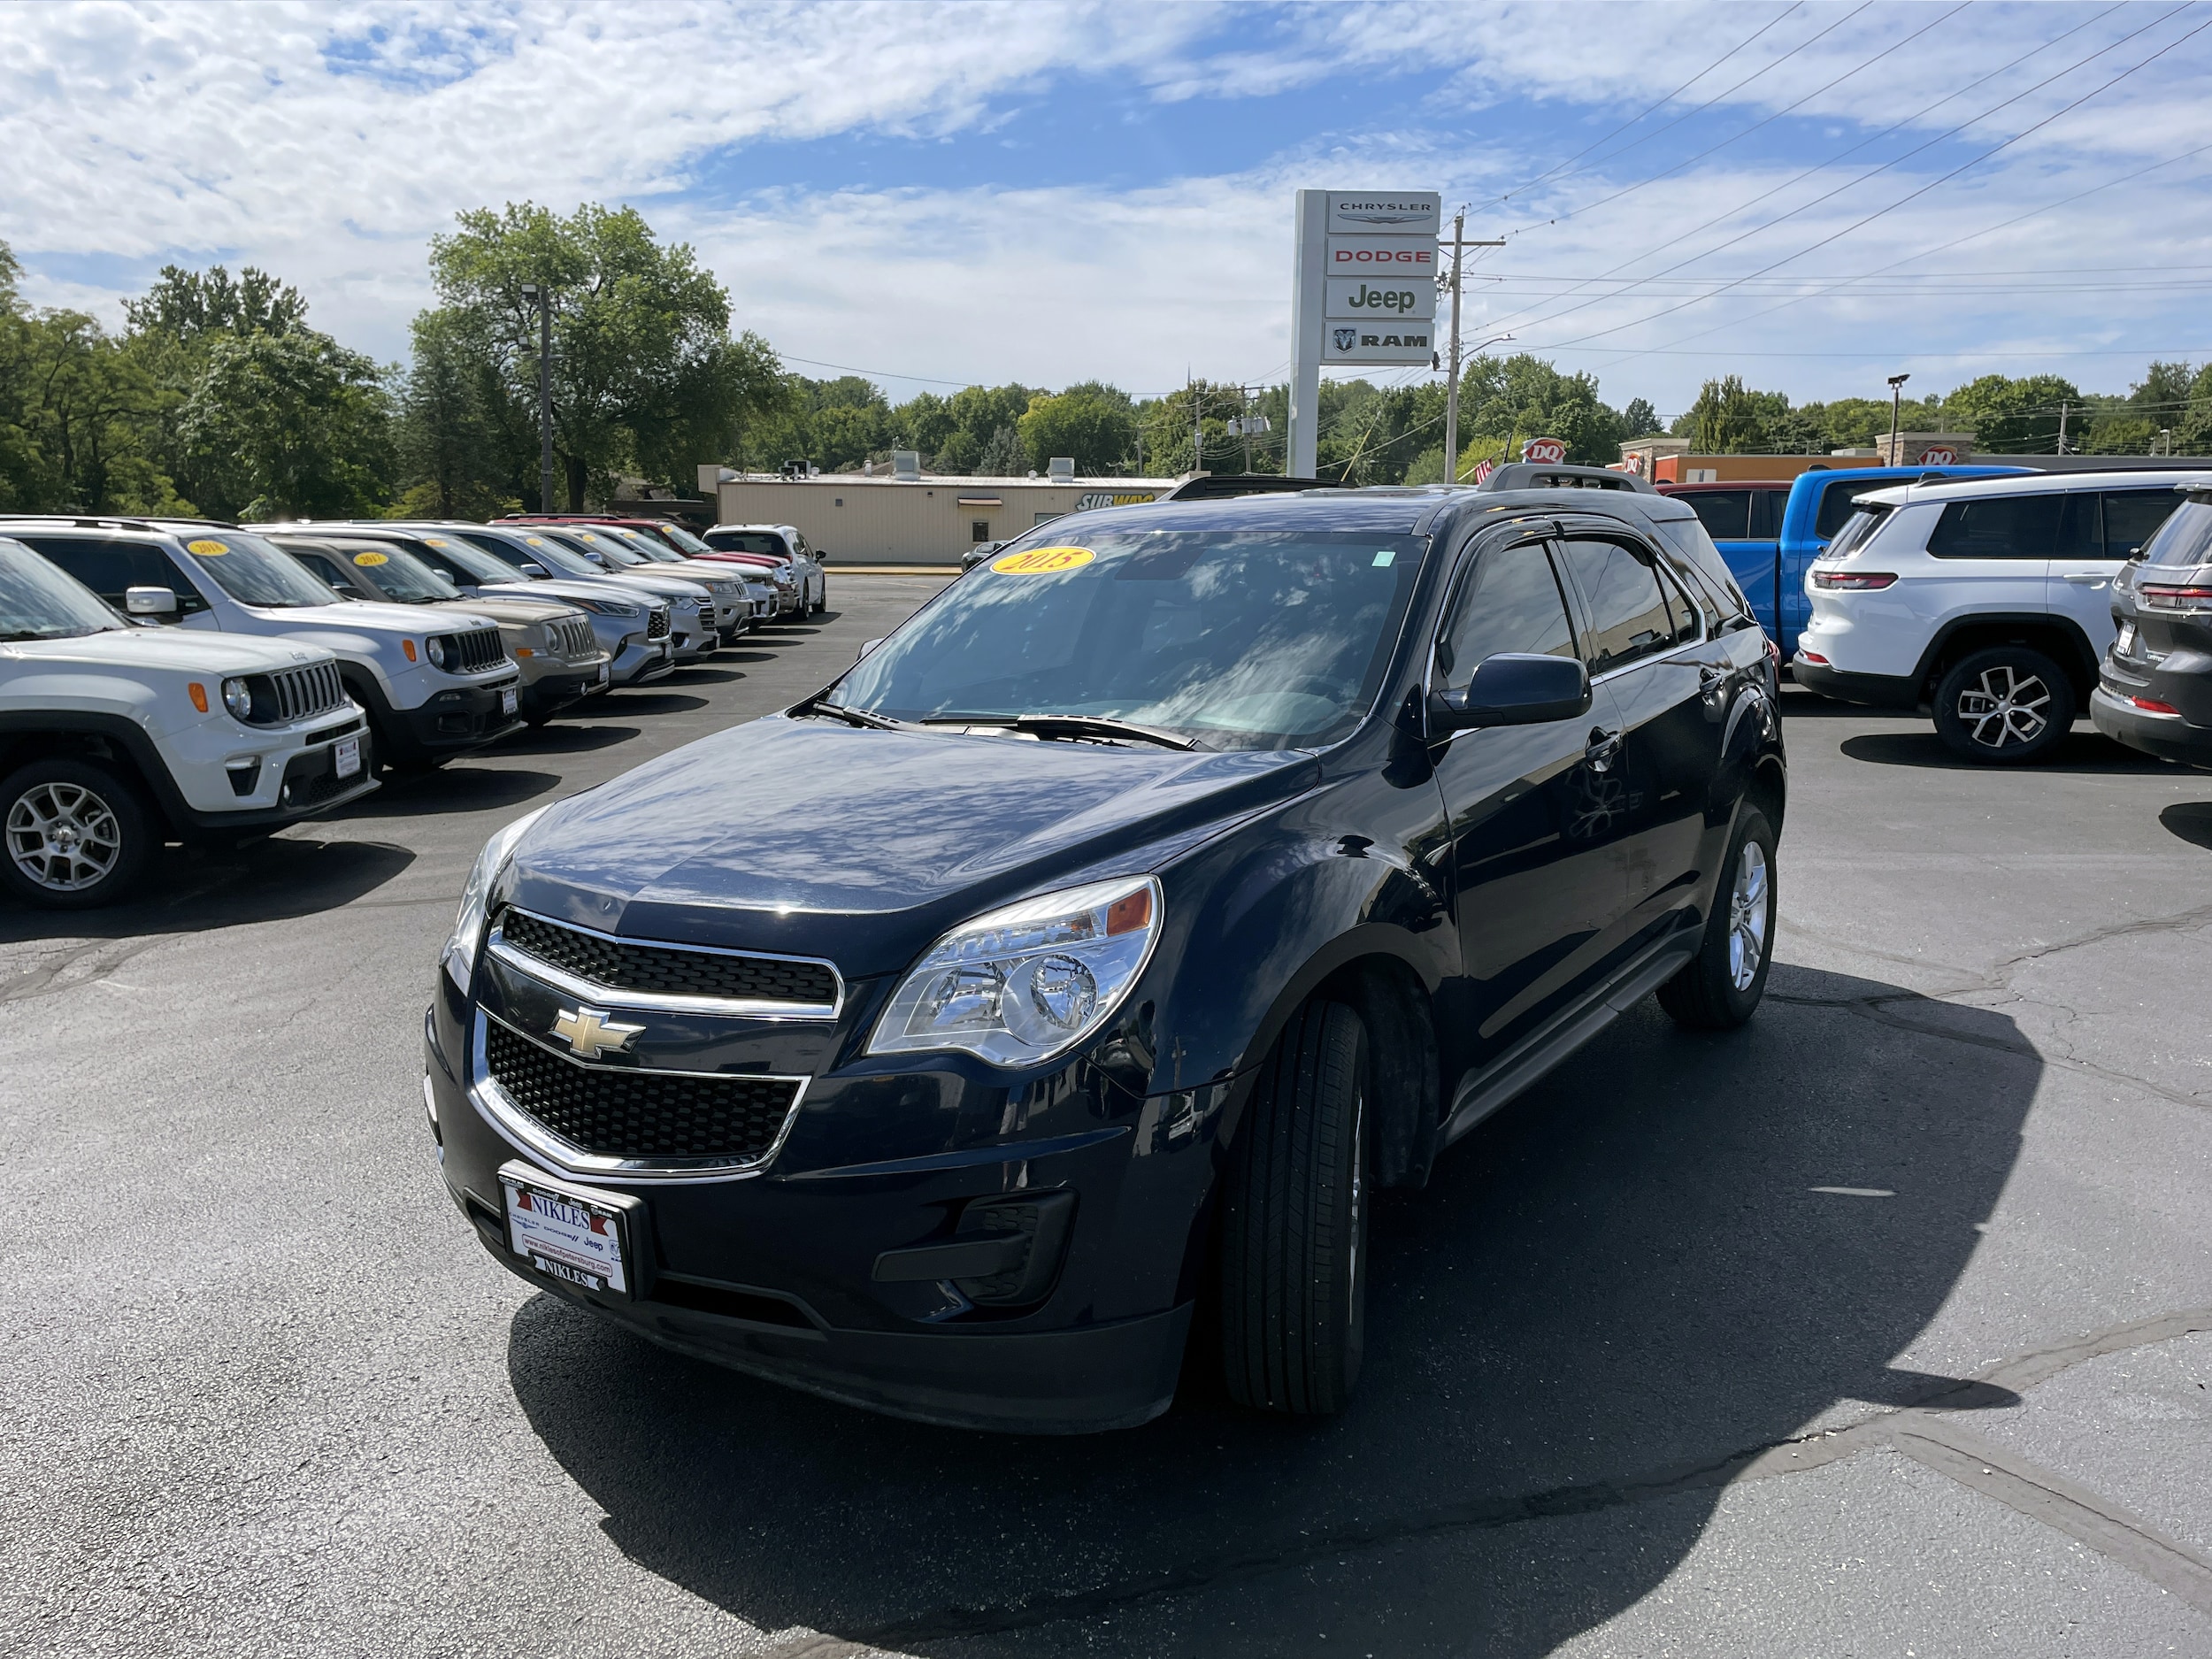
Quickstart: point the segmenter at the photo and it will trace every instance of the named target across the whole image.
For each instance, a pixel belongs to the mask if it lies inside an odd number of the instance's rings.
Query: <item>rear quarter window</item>
[[[1699,520],[1692,518],[1657,520],[1651,525],[1669,561],[1718,625],[1752,615],[1750,607],[1726,564]]]
[[[2185,498],[2179,507],[2170,516],[2143,549],[2142,562],[2147,565],[2174,568],[2192,568],[2212,562],[2212,502]]]

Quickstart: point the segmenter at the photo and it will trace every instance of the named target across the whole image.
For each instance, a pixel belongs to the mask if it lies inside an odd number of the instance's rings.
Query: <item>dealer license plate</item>
[[[2136,624],[2131,620],[2123,624],[2118,634],[2116,649],[2118,655],[2125,656],[2131,653],[2137,634]]]
[[[620,1209],[502,1172],[509,1248],[541,1272],[590,1290],[628,1294],[631,1282],[625,1258],[624,1218]]]
[[[595,679],[597,685],[603,687],[608,683],[610,676],[609,665],[603,662],[597,668]]]
[[[511,716],[517,712],[518,703],[518,691],[514,687],[502,688],[501,696],[501,713]]]
[[[334,746],[332,755],[335,773],[340,778],[349,778],[356,775],[361,771],[360,741],[357,734],[339,740]]]

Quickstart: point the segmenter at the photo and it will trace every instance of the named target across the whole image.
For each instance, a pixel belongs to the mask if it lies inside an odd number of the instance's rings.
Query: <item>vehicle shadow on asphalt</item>
[[[2169,764],[2125,748],[2090,728],[2078,727],[2055,744],[2047,757],[2013,769],[2026,772],[2059,772],[2096,774],[2135,774],[2172,772]],[[1956,756],[1933,730],[1924,726],[1920,730],[1857,734],[1843,739],[1838,748],[1847,757],[1872,764],[1970,772],[1996,770]]]
[[[2170,833],[2198,847],[2212,849],[2212,802],[2177,803],[2162,809],[2160,814],[2160,824]]]
[[[1892,985],[1782,965],[1753,1025],[1728,1036],[1678,1033],[1648,1000],[1442,1160],[1426,1192],[1385,1195],[1374,1212],[1367,1371],[1354,1407],[1334,1422],[1282,1422],[1239,1414],[1201,1386],[1152,1425],[1100,1437],[1034,1440],[934,1429],[854,1411],[662,1351],[546,1294],[526,1302],[511,1323],[510,1379],[535,1432],[604,1516],[606,1535],[638,1564],[769,1632],[797,1626],[908,1653],[1015,1655],[1090,1650],[1540,1655],[1651,1593],[1697,1543],[1735,1459],[1798,1435],[1841,1402],[1914,1403],[1950,1385],[1892,1366],[1951,1295],[2011,1170],[2043,1062],[2003,1013],[1934,1002]],[[1949,1403],[2001,1406],[2012,1397],[1985,1387]]]
[[[590,724],[548,725],[526,731],[499,743],[494,752],[503,757],[512,755],[557,755],[588,752],[614,746],[641,735],[643,728],[634,726]]]
[[[44,939],[117,939],[195,932],[320,914],[355,902],[403,872],[416,859],[414,850],[384,842],[342,840],[318,841],[288,838],[264,839],[238,846],[161,849],[135,899],[88,913],[35,910],[0,902],[0,944]]]
[[[655,691],[626,692],[616,711],[626,717],[691,712],[709,706],[709,700],[704,697]]]
[[[331,822],[440,815],[495,810],[518,805],[559,787],[564,780],[555,772],[449,764],[434,771],[384,774],[381,788],[336,810],[318,822]]]

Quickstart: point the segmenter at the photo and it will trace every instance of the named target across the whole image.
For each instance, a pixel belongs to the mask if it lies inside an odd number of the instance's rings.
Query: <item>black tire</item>
[[[2078,708],[2073,686],[2060,664],[2042,652],[2020,645],[2005,645],[1973,652],[1948,669],[1938,685],[1933,705],[1934,725],[1947,746],[1962,757],[1984,764],[2024,764],[2045,757],[2069,733]]]
[[[134,784],[106,765],[92,761],[58,757],[29,763],[0,784],[0,839],[6,855],[0,858],[0,880],[12,895],[34,905],[59,910],[87,910],[120,901],[139,882],[157,841],[155,816]]]
[[[1775,872],[1776,835],[1762,809],[1747,803],[1742,809],[1724,864],[1712,909],[1696,956],[1655,993],[1663,1010],[1685,1029],[1714,1031],[1736,1029],[1750,1018],[1761,1001],[1770,965],[1777,910]],[[1747,905],[1745,886],[1755,876],[1758,890],[1755,900]],[[1747,975],[1742,970],[1745,956],[1756,953]]]
[[[1254,1090],[1224,1183],[1217,1310],[1225,1382],[1233,1400],[1249,1408],[1289,1415],[1326,1416],[1345,1407],[1356,1382],[1363,1357],[1366,1264],[1366,1038],[1363,1023],[1350,1007],[1317,1001],[1302,1009],[1279,1039]]]

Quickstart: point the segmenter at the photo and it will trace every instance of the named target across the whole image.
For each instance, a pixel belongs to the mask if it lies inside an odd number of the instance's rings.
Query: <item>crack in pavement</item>
[[[1628,1477],[1434,1507],[1384,1524],[1346,1525],[1286,1545],[1202,1558],[1165,1571],[996,1607],[934,1609],[838,1638],[808,1634],[774,1650],[813,1659],[1038,1627],[1140,1601],[1179,1595],[1400,1542],[1447,1533],[1499,1529],[1531,1521],[1597,1513],[1687,1493],[1801,1472],[1890,1446],[1956,1479],[1971,1465],[1970,1486],[2067,1533],[2207,1612],[2212,1612],[2212,1564],[2112,1502],[1993,1447],[1952,1427],[1934,1413],[1985,1408],[2006,1394],[2016,1395],[2085,1361],[2212,1330],[2212,1307],[2152,1317],[2014,1356],[1968,1379],[1933,1379],[1923,1396],[1853,1425],[1647,1470]]]

